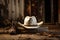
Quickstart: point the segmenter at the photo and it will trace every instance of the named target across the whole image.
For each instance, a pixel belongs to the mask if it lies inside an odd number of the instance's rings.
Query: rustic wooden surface
[[[60,40],[60,37],[52,37],[44,36],[37,34],[20,34],[16,35],[4,34],[0,34],[0,40]]]

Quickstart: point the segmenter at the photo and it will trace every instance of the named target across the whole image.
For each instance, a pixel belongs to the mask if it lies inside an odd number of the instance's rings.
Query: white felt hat
[[[17,23],[24,27],[28,29],[30,29],[39,28],[42,23],[43,25],[43,21],[42,21],[38,23],[37,24],[37,20],[35,16],[26,16],[24,22],[24,24],[22,24],[19,22]]]

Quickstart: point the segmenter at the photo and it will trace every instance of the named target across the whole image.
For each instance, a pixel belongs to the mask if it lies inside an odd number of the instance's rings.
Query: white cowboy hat
[[[26,16],[24,22],[24,24],[23,24],[19,22],[17,23],[20,25],[28,29],[32,29],[39,28],[41,24],[42,26],[43,22],[44,21],[39,22],[38,24],[35,16]]]

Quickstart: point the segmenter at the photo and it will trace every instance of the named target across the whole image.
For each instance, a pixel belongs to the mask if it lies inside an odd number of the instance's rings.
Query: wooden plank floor
[[[4,34],[0,34],[0,40],[59,40],[60,38],[59,36],[59,38],[55,37],[42,36],[37,34],[22,34],[14,35]]]

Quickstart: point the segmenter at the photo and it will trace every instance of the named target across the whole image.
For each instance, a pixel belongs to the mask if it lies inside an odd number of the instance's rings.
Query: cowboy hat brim
[[[43,22],[42,20],[39,24],[38,22],[37,25],[32,25],[34,26],[31,25],[29,26],[22,24],[19,22],[17,23],[27,29],[36,29],[40,27],[41,24],[42,26]]]

